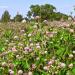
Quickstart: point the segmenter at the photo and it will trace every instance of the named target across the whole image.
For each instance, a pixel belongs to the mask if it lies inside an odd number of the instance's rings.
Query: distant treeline
[[[27,17],[23,18],[23,16],[21,14],[17,13],[17,15],[12,19],[11,20],[10,15],[8,11],[6,9],[2,16],[0,21],[3,22],[10,22],[8,21],[16,22],[20,22],[24,19],[29,21],[32,20],[33,20],[37,17],[35,16],[39,16],[40,21],[47,20],[53,21],[54,20],[58,20],[58,21],[62,19],[65,20],[67,20],[68,19],[68,15],[61,13],[56,11],[56,7],[52,5],[48,4],[43,4],[45,5],[32,5],[31,4],[30,9],[27,14]]]

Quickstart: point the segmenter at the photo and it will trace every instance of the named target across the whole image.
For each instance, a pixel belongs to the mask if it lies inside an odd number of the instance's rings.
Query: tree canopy
[[[21,14],[17,14],[14,18],[14,21],[16,22],[20,22],[24,19],[23,18]]]
[[[44,19],[49,20],[60,20],[63,16],[63,18],[67,19],[68,16],[59,12],[56,12],[56,7],[52,5],[48,4],[43,4],[45,5],[32,5],[30,6],[30,10],[29,10],[27,15],[29,19],[30,17],[31,19],[31,15],[32,17],[39,16],[41,17],[41,20],[46,20]]]
[[[10,20],[10,15],[8,11],[6,10],[5,10],[2,16],[1,21],[4,22],[9,22]]]

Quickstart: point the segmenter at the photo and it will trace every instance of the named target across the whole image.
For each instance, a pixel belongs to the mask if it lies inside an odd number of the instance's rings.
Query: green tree
[[[8,11],[6,10],[3,14],[1,20],[3,22],[9,22],[10,20],[10,15]]]
[[[31,19],[32,14],[31,11],[28,11],[27,15],[29,20],[30,19]]]
[[[52,19],[52,14],[54,14],[54,10],[56,10],[56,9],[53,5],[47,4],[43,5],[41,5],[41,18],[44,19]]]
[[[56,7],[50,4],[46,4],[42,5],[31,5],[30,8],[30,12],[29,10],[27,15],[30,19],[32,15],[32,17],[39,16],[41,17],[41,21],[46,20],[44,19],[48,20],[52,20],[50,21],[55,20],[61,20],[62,17],[64,20],[67,20],[68,16],[62,13],[58,12],[56,12]]]
[[[17,22],[21,22],[23,19],[22,15],[18,14],[14,17],[14,21]]]
[[[40,11],[40,7],[42,6],[36,5],[31,5],[30,9],[33,17],[34,17],[38,15],[39,16],[41,12]]]
[[[42,20],[47,19],[51,19],[51,16],[55,9],[56,11],[56,8],[52,5],[48,4],[44,4],[46,5],[31,5],[29,13],[30,11],[31,15],[29,15],[35,17],[36,16],[40,16]],[[28,16],[28,15],[27,14],[27,16]]]

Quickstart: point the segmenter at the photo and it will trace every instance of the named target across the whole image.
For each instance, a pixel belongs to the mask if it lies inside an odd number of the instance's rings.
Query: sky
[[[61,12],[69,15],[71,13],[69,12],[74,12],[75,13],[73,9],[73,8],[75,5],[75,0],[0,0],[0,17],[1,17],[4,11],[7,10],[8,10],[12,18],[13,17],[18,13],[16,12],[18,12],[24,16],[22,17],[25,17],[28,11],[30,6],[33,4],[33,5],[37,4],[41,5],[42,4],[50,4],[55,6],[58,12]]]

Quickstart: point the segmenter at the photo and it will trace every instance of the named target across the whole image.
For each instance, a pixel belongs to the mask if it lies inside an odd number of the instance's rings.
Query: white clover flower
[[[70,29],[68,30],[72,33],[74,33],[74,29]]]
[[[49,70],[49,67],[48,66],[44,66],[43,69],[45,70]]]
[[[28,34],[25,33],[22,35],[26,36]]]
[[[66,64],[64,63],[59,63],[59,65],[61,68],[65,68],[66,66]]]
[[[35,44],[31,43],[30,42],[30,46],[33,46]]]
[[[28,72],[28,75],[33,75],[33,73],[32,72]]]
[[[37,43],[36,42],[36,46],[39,46],[41,44]]]
[[[43,52],[46,54],[47,54],[47,51]]]
[[[37,25],[34,25],[33,28],[36,29],[37,27]]]
[[[55,74],[57,75],[58,73],[58,71],[55,71]]]
[[[24,19],[23,18],[22,23],[26,23],[26,20]]]
[[[20,69],[18,72],[19,75],[22,75],[23,73],[22,69],[21,71]]]
[[[71,21],[72,19],[72,17],[68,17],[68,20]]]
[[[17,40],[20,38],[18,36],[14,36],[14,39]]]
[[[73,51],[73,54],[75,54],[75,51]]]
[[[69,58],[73,58],[73,54],[69,54]]]
[[[42,21],[46,24],[48,24],[48,21],[46,20]]]
[[[8,40],[4,40],[8,43],[10,41]]]
[[[40,19],[40,16],[35,16],[34,19],[36,20]]]
[[[31,37],[32,34],[28,34],[28,37]]]
[[[44,61],[47,61],[47,59],[44,59]]]
[[[16,57],[18,60],[20,56],[18,55],[16,55]]]
[[[68,68],[69,66],[69,68],[73,68],[73,64],[71,64],[73,63],[69,64]]]
[[[38,46],[35,47],[38,49],[42,48],[38,45]]]
[[[39,60],[41,58],[37,57],[36,60]]]

